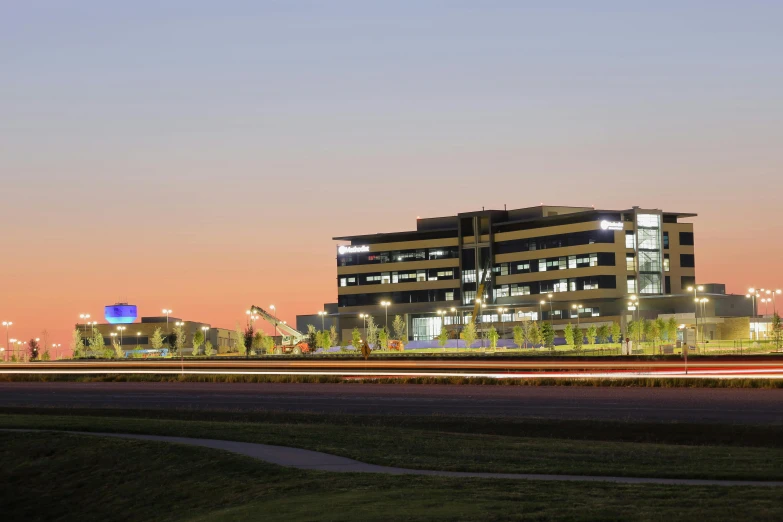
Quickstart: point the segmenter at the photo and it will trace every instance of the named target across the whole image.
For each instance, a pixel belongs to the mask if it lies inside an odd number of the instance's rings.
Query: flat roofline
[[[448,232],[452,231],[456,233],[457,231],[457,227],[452,227],[448,228],[432,229],[405,231],[369,234],[357,235],[351,236],[333,237],[332,240],[337,241],[349,241],[357,239],[363,239],[378,238],[390,236],[423,234],[443,232]]]

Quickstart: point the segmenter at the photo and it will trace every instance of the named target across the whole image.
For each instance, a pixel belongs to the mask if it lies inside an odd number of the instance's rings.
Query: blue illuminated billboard
[[[138,318],[137,308],[135,305],[119,304],[108,306],[105,307],[105,319],[110,324],[127,324],[132,323]]]

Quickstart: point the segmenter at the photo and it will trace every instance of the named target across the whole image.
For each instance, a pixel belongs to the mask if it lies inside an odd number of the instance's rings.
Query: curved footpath
[[[641,484],[731,486],[752,486],[783,487],[783,481],[718,480],[597,476],[532,474],[443,471],[410,469],[369,464],[339,456],[298,448],[222,440],[151,435],[54,430],[20,429],[0,429],[3,432],[49,432],[108,437],[165,442],[204,447],[226,451],[246,456],[281,466],[307,470],[355,473],[375,473],[399,475],[421,475],[468,478],[514,479],[552,481],[608,482],[630,484]]]

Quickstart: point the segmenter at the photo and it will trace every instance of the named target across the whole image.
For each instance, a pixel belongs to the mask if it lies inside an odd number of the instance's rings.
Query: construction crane
[[[276,335],[278,329],[282,335],[281,347],[284,353],[290,352],[297,353],[306,353],[310,351],[307,341],[307,335],[290,326],[286,323],[278,320],[276,316],[257,306],[253,305],[250,309],[251,313],[258,315],[276,328]]]

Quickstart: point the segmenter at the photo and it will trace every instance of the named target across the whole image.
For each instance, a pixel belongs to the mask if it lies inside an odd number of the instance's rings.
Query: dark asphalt
[[[217,383],[0,383],[0,408],[8,406],[231,410],[274,410],[366,414],[383,414],[500,416],[584,419],[783,424],[783,389],[635,388],[416,385],[346,384],[239,384]]]

